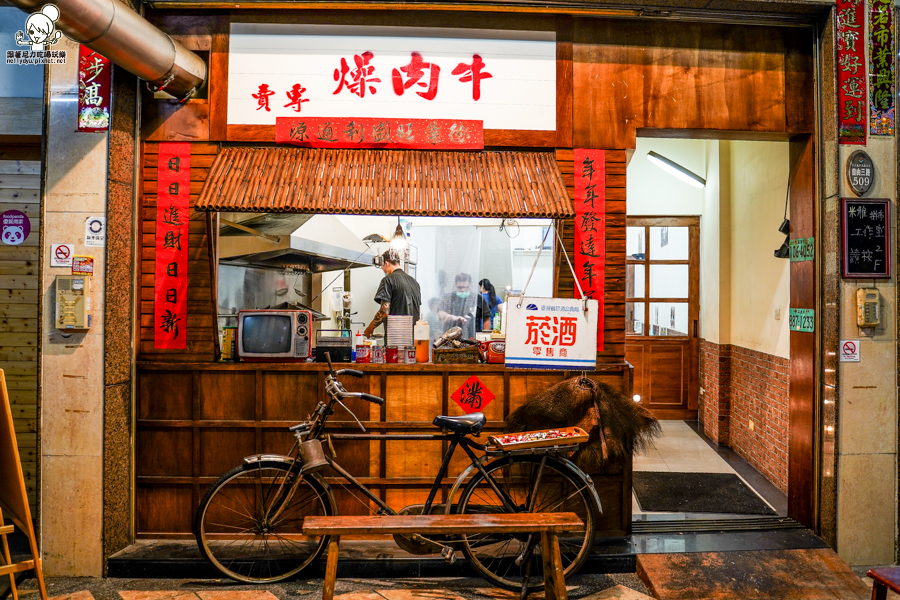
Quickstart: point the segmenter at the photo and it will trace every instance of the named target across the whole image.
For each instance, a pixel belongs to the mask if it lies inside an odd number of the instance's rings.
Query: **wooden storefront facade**
[[[195,208],[216,156],[229,146],[275,146],[274,126],[227,124],[229,27],[238,22],[390,25],[552,31],[556,37],[556,131],[484,130],[485,150],[545,152],[554,158],[571,199],[574,191],[574,148],[606,149],[606,242],[603,347],[593,376],[631,396],[632,368],[625,359],[625,296],[626,164],[637,135],[790,140],[792,149],[791,224],[796,216],[801,237],[814,235],[816,224],[815,28],[691,22],[569,15],[425,10],[319,10],[274,11],[177,8],[173,5],[148,12],[146,17],[194,51],[209,55],[210,75],[206,95],[181,104],[144,98],[140,147],[139,244],[136,272],[138,313],[134,533],[139,538],[190,537],[195,507],[206,487],[245,456],[263,452],[285,453],[291,446],[287,427],[305,418],[323,392],[324,366],[315,364],[229,364],[216,362],[215,256],[206,213]],[[352,389],[382,396],[387,400],[381,408],[361,402],[350,406],[374,432],[429,433],[434,415],[460,413],[448,396],[474,372],[498,398],[487,408],[488,433],[502,430],[504,418],[519,405],[571,373],[505,370],[501,365],[416,367],[367,365],[364,378],[350,382]],[[187,340],[186,350],[156,350],[153,332],[157,164],[160,142],[191,143]],[[424,500],[443,450],[438,443],[348,441],[335,447],[342,464],[396,508]],[[810,525],[814,517],[815,334],[792,333],[791,356],[809,356],[792,367],[791,515]],[[596,476],[605,511],[598,528],[602,535],[625,535],[631,523],[631,464]],[[817,298],[815,263],[792,264],[792,306],[814,306]],[[574,282],[561,252],[556,253],[554,285],[558,297],[573,297]],[[368,509],[338,489],[340,511],[360,515]],[[574,251],[574,220],[562,218],[557,224],[570,254]],[[349,431],[355,426],[345,414],[333,420],[335,431]],[[464,465],[451,465],[453,475]]]

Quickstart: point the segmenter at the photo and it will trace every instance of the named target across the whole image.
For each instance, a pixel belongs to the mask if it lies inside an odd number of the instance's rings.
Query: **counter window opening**
[[[218,332],[237,325],[237,312],[252,309],[282,309],[309,310],[312,316],[311,341],[315,347],[317,338],[352,337],[354,346],[382,306],[375,299],[388,270],[380,268],[383,254],[397,244],[396,235],[398,228],[407,236],[408,260],[399,260],[399,268],[414,279],[419,289],[418,311],[412,321],[425,320],[432,342],[452,327],[460,326],[463,338],[487,339],[500,323],[507,295],[521,293],[534,267],[527,289],[528,296],[553,297],[556,241],[552,219],[515,219],[460,217],[344,215],[289,213],[223,213],[218,213],[217,257]],[[382,344],[388,323],[378,324],[372,336]]]

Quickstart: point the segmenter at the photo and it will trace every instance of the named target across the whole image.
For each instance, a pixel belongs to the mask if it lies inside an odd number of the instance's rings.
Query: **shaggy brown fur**
[[[601,472],[619,463],[636,450],[644,450],[661,432],[658,421],[648,410],[605,383],[597,382],[585,377],[576,377],[561,382],[528,401],[509,415],[506,428],[512,432],[578,426],[589,433],[591,439],[572,457],[577,465],[588,472]]]

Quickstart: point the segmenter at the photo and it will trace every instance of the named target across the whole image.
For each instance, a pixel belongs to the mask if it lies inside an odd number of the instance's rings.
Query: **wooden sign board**
[[[841,214],[842,232],[842,272],[844,278],[870,279],[890,278],[891,227],[890,210],[890,201],[886,199],[861,199],[843,198]]]

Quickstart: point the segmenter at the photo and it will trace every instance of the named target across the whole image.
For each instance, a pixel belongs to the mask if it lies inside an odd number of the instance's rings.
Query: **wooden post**
[[[542,540],[542,550],[545,590],[545,600],[567,600],[567,590],[566,590],[558,537],[557,534],[551,531],[545,530],[541,532]]]
[[[329,542],[325,576],[323,590],[323,600],[333,600],[335,590],[338,559],[340,535],[332,535]]]

